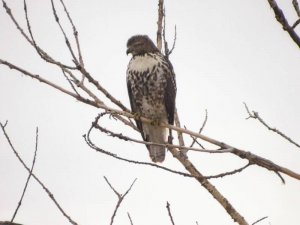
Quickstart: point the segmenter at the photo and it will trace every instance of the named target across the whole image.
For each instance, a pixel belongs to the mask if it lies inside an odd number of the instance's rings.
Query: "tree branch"
[[[262,218],[258,220],[251,224],[254,225],[258,223],[267,218],[269,217],[267,216],[263,217]]]
[[[300,145],[293,140],[289,137],[283,133],[279,130],[275,128],[271,128],[259,115],[258,112],[254,111],[252,111],[252,114],[250,111],[247,105],[245,104],[247,103],[244,103],[246,110],[249,116],[249,117],[245,119],[247,119],[251,118],[256,119],[262,124],[269,130],[274,132],[278,134],[285,139],[299,148],[300,148]]]
[[[274,0],[268,0],[269,5],[270,5],[274,12],[276,20],[281,24],[283,29],[288,32],[288,33],[294,42],[300,47],[300,38],[296,32],[294,31],[293,27],[290,26],[283,12],[279,7],[276,1]]]
[[[63,215],[66,219],[67,218],[70,223],[74,225],[78,225],[63,209],[54,197],[54,196],[50,191],[38,177],[33,173],[32,173],[31,169],[27,166],[14,147],[5,129],[6,122],[4,125],[0,122],[0,126],[8,143],[15,155],[19,161],[27,171],[30,175],[31,172],[31,175],[38,183],[44,190],[48,195],[49,197],[59,210]]]
[[[33,160],[31,168],[27,179],[22,193],[21,197],[19,201],[16,209],[12,217],[11,222],[13,222],[22,203],[23,199],[24,196],[27,189],[30,178],[31,178],[33,169],[35,164],[37,151],[38,149],[38,126],[36,129],[36,133],[35,148]]]
[[[137,179],[136,177],[134,181],[133,181],[131,185],[128,189],[124,194],[121,194],[114,189],[114,188],[110,183],[106,177],[104,175],[104,178],[106,182],[113,191],[117,196],[118,197],[118,201],[116,205],[112,216],[111,219],[110,225],[112,225],[118,209],[120,206],[122,202],[133,186]]]
[[[166,206],[168,213],[169,216],[171,221],[172,225],[175,225],[172,214],[171,213],[170,205],[168,201],[167,200]]]

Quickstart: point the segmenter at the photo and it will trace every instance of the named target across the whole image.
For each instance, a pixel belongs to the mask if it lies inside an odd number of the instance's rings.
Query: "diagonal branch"
[[[16,209],[10,222],[13,222],[15,217],[16,216],[19,209],[22,203],[22,201],[23,199],[28,186],[29,181],[32,175],[32,172],[35,164],[37,151],[38,149],[38,126],[36,129],[36,134],[35,149],[34,156],[31,168],[23,190],[21,197],[18,203],[18,205]]]
[[[258,220],[251,224],[253,225],[257,224],[263,220],[268,218],[268,216],[264,216],[266,217],[262,217],[262,218]]]
[[[247,119],[251,118],[256,119],[267,128],[267,129],[276,133],[285,139],[299,148],[300,148],[300,145],[293,140],[289,137],[283,133],[279,130],[275,128],[271,128],[259,115],[258,112],[254,111],[252,111],[252,114],[250,111],[247,105],[245,104],[247,103],[244,103],[246,110],[249,116],[249,117],[245,119]]]
[[[55,6],[53,0],[51,0],[52,11],[56,22],[58,25],[65,39],[65,42],[72,56],[73,60],[73,61],[77,67],[80,66],[78,61],[75,55],[70,42],[68,36],[67,36],[65,31],[60,22],[58,14],[57,14]]]
[[[207,122],[208,118],[208,113],[206,108],[205,110],[205,118],[200,129],[198,133],[202,133],[203,130]],[[191,143],[190,147],[194,147],[193,146],[197,141],[197,139],[195,138],[193,138],[193,142]]]
[[[300,47],[300,38],[293,28],[294,27],[290,26],[283,12],[279,7],[276,1],[277,0],[268,0],[269,5],[270,5],[274,12],[276,20],[280,23],[282,27],[290,36],[296,44]]]
[[[25,163],[16,150],[11,141],[5,129],[5,127],[7,123],[3,124],[0,121],[0,126],[7,141],[12,150],[19,161],[27,171],[30,175],[31,172],[31,175],[43,189],[48,195],[49,197],[59,210],[63,215],[66,219],[67,218],[70,223],[74,225],[78,225],[64,210],[57,201],[54,197],[54,196],[41,180],[37,177]]]
[[[292,3],[296,12],[298,16],[299,17],[300,17],[300,13],[298,1],[296,0],[292,0]]]
[[[172,225],[175,225],[173,217],[171,213],[170,205],[168,201],[167,200],[166,206],[168,213],[169,216],[171,221]]]

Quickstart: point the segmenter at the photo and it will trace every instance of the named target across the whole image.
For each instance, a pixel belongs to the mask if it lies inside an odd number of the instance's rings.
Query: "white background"
[[[300,138],[299,126],[300,104],[299,49],[274,18],[274,14],[267,1],[256,0],[248,1],[231,0],[227,1],[189,0],[166,1],[167,38],[172,44],[175,23],[177,27],[176,48],[170,58],[175,70],[178,88],[177,105],[182,124],[195,131],[201,126],[207,108],[208,122],[203,134],[267,158],[280,165],[300,173],[300,150],[253,120],[244,120],[248,116],[242,102],[247,103],[250,108],[257,110],[266,121],[299,142]],[[153,168],[125,163],[96,152],[86,145],[82,136],[88,129],[99,110],[81,103],[43,84],[0,65],[0,119],[2,123],[8,120],[7,130],[14,145],[26,162],[30,165],[34,153],[35,127],[39,127],[39,149],[34,172],[48,187],[68,214],[78,223],[87,225],[108,224],[117,200],[103,179],[104,174],[119,192],[125,192],[135,177],[137,182],[119,209],[115,223],[122,225],[130,224],[127,215],[129,211],[135,225],[171,224],[165,206],[169,200],[176,225],[196,224],[196,220],[201,225],[234,224],[233,220],[209,193],[194,180]],[[86,68],[109,92],[129,107],[125,77],[127,64],[131,57],[126,55],[126,40],[134,34],[148,34],[154,41],[156,37],[157,1],[122,0],[108,1],[68,1],[66,3],[78,30]],[[252,166],[239,174],[211,181],[244,217],[250,224],[260,218],[268,216],[260,225],[298,225],[300,221],[300,182],[285,175],[286,185],[282,184],[277,175],[263,168]],[[60,71],[44,62],[21,36],[2,7],[0,13],[0,57],[64,86],[69,88]],[[0,220],[10,220],[21,194],[27,174],[10,149],[4,136],[0,133]],[[52,56],[65,63],[71,64],[71,58],[58,27],[53,18],[50,1],[29,0],[28,7],[33,32],[39,45]],[[38,184],[32,179],[15,221],[28,225],[69,224]],[[189,153],[189,157],[203,174],[210,175],[234,169],[248,163],[232,155],[213,155],[201,153]],[[142,161],[150,161],[145,147],[111,138],[96,132],[93,137],[99,146],[122,156]],[[7,1],[14,14],[26,31],[26,25],[22,1]],[[297,20],[291,1],[278,1],[290,21]],[[179,170],[183,169],[168,152],[167,159],[162,165]],[[64,26],[71,35],[71,30],[60,7],[58,7]],[[112,120],[107,120],[105,124],[116,129],[122,129]],[[140,136],[131,132],[126,134]],[[191,143],[187,137],[186,143]]]

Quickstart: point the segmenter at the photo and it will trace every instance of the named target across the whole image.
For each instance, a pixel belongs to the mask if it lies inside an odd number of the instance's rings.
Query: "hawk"
[[[176,92],[176,87],[175,76],[172,65],[168,59],[163,55],[147,35],[135,35],[128,40],[127,45],[127,54],[131,53],[132,57],[128,65],[127,74],[127,83],[128,91],[132,112],[150,119],[157,122],[161,122],[170,124],[174,124],[174,116]],[[144,141],[163,144],[167,143],[167,129],[153,124],[146,123],[136,120],[136,123]],[[163,162],[165,158],[165,147],[156,145],[146,145],[149,152],[150,157],[153,162]]]

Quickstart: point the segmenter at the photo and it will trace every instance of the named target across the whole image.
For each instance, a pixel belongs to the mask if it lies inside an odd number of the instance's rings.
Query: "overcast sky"
[[[197,132],[208,109],[208,121],[203,134],[267,158],[280,165],[300,173],[300,150],[285,140],[265,128],[255,120],[244,120],[248,116],[242,102],[247,103],[250,108],[259,112],[266,122],[287,134],[296,141],[300,141],[299,123],[300,103],[299,49],[274,18],[274,14],[266,0],[239,1],[175,0],[166,2],[167,39],[172,43],[175,24],[177,28],[176,48],[170,58],[175,70],[178,88],[177,105],[182,124]],[[171,224],[165,205],[169,200],[176,225],[196,224],[197,220],[199,225],[234,224],[231,218],[213,197],[194,180],[153,168],[125,163],[96,152],[87,146],[82,137],[87,131],[99,110],[81,103],[43,84],[0,65],[0,119],[2,123],[8,120],[7,130],[16,148],[27,163],[31,164],[35,143],[35,128],[39,126],[39,146],[37,160],[34,172],[49,188],[67,213],[78,223],[88,225],[109,224],[117,199],[103,179],[104,174],[119,192],[125,192],[135,178],[139,178],[122,204],[115,219],[115,225],[130,224],[127,215],[129,211],[135,225]],[[129,107],[126,83],[126,68],[131,56],[126,56],[126,43],[128,38],[136,34],[146,34],[156,40],[157,1],[125,0],[106,1],[92,0],[85,1],[65,0],[78,30],[86,68],[110,93]],[[260,225],[298,225],[300,220],[300,182],[285,175],[286,185],[282,184],[277,175],[263,168],[252,166],[239,174],[211,181],[244,217],[250,224],[260,218],[268,216]],[[33,49],[24,41],[3,9],[0,9],[0,57],[66,87],[67,83],[58,69],[43,62]],[[21,194],[27,174],[10,149],[1,131],[0,134],[0,220],[10,220]],[[71,57],[65,45],[64,40],[53,18],[50,1],[28,0],[28,8],[33,32],[39,45],[52,56],[65,63],[71,64]],[[31,180],[22,205],[15,221],[29,225],[60,225],[68,223],[35,180]],[[204,175],[212,175],[238,168],[248,163],[232,155],[220,155],[200,153],[189,153],[189,158]],[[148,152],[144,146],[113,139],[96,132],[93,136],[95,142],[104,149],[135,160],[149,161]],[[7,1],[13,12],[25,29],[26,25],[21,1]],[[296,20],[291,1],[278,1],[290,21]],[[183,170],[182,166],[168,153],[163,165],[178,170]],[[126,133],[126,128],[121,128],[112,120],[106,120],[105,125]],[[63,23],[70,35],[71,28]],[[138,139],[139,134],[132,134]],[[188,144],[192,141],[186,138]]]

